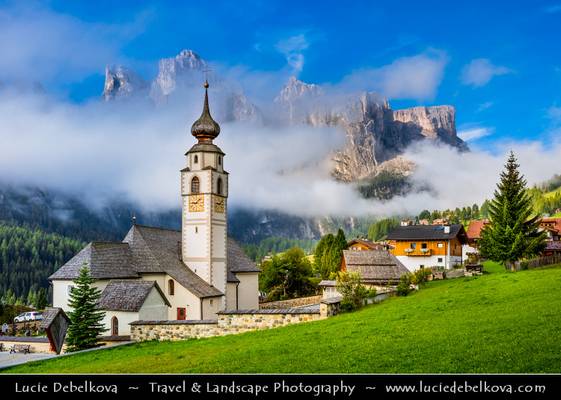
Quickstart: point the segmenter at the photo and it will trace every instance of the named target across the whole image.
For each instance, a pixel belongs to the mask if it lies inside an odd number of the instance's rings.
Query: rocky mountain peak
[[[291,76],[288,81],[286,85],[282,88],[280,93],[275,99],[275,103],[287,103],[296,101],[303,98],[310,97],[314,97],[323,94],[323,91],[319,85],[306,83],[302,81],[297,79],[295,76]]]
[[[148,85],[146,81],[129,69],[122,66],[118,66],[114,67],[106,66],[105,73],[105,82],[102,96],[105,101],[126,97],[130,97],[130,96],[146,89]]]

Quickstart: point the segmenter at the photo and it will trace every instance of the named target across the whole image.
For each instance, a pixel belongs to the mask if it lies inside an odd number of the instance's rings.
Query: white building
[[[82,267],[86,265],[96,280],[95,284],[102,292],[101,308],[106,311],[105,326],[109,335],[125,335],[129,333],[129,323],[133,320],[203,320],[216,319],[219,310],[258,309],[258,269],[233,239],[227,237],[227,218],[228,174],[224,168],[224,152],[212,142],[220,134],[220,128],[210,115],[208,100],[208,83],[205,83],[205,95],[203,111],[200,118],[192,125],[191,134],[199,140],[186,154],[186,167],[181,170],[182,218],[182,231],[133,224],[122,242],[91,242],[49,278],[53,285],[53,306],[69,311],[68,303],[70,290]],[[130,292],[130,297],[123,294],[123,288]]]

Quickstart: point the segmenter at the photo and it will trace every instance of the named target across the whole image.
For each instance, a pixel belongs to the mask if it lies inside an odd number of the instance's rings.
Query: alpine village
[[[202,113],[189,130],[195,140],[185,154],[184,166],[180,171],[181,215],[180,230],[142,224],[134,214],[130,219],[130,228],[121,240],[85,242],[22,227],[0,224],[0,272],[2,287],[0,350],[16,355],[56,355],[94,348],[99,350],[58,359],[33,362],[4,370],[10,372],[378,372],[553,371],[559,368],[558,335],[561,320],[555,310],[561,278],[561,210],[536,211],[536,188],[527,188],[514,153],[509,156],[490,200],[450,211],[425,210],[418,215],[369,220],[364,231],[334,224],[318,241],[272,237],[257,244],[242,243],[229,236],[229,182],[227,148],[222,149],[214,143],[219,134],[228,135],[212,117],[209,84],[205,81]],[[41,276],[27,288],[6,285],[8,274],[17,274],[14,259],[32,271],[42,268],[50,272],[45,281]],[[561,178],[550,179],[546,201],[560,198]],[[516,346],[508,339],[516,335]]]

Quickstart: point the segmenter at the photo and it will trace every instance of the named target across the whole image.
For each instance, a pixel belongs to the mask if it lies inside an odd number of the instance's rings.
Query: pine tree
[[[532,201],[526,190],[526,181],[518,170],[519,165],[512,151],[503,171],[500,176],[500,180],[494,193],[494,198],[489,204],[489,215],[490,223],[482,230],[480,244],[480,251],[483,256],[495,261],[503,263],[507,267],[512,265],[515,261],[536,255],[544,249],[546,234],[539,231],[539,217],[533,215]]]
[[[71,291],[69,305],[73,310],[69,313],[70,323],[68,330],[67,342],[69,352],[95,347],[98,342],[98,337],[105,329],[101,322],[104,317],[104,312],[97,309],[97,304],[101,295],[101,291],[92,285],[94,281],[90,274],[89,269],[85,263],[80,272],[79,277],[74,282],[76,286]]]

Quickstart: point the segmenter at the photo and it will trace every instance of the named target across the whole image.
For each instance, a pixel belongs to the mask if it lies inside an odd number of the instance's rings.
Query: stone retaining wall
[[[316,304],[320,303],[322,299],[322,295],[316,295],[318,296],[302,297],[293,299],[278,301],[260,303],[259,306],[260,309],[283,309],[304,306]]]
[[[17,345],[30,345],[30,352],[35,353],[55,353],[50,350],[50,345],[48,339],[43,337],[22,337],[4,336],[0,336],[0,343],[2,343],[4,351],[9,351],[12,346]]]
[[[340,299],[330,299],[322,302],[317,308],[312,307],[304,308],[245,310],[225,311],[218,314],[218,320],[206,321],[136,321],[131,324],[131,340],[135,341],[158,340],[182,340],[186,339],[228,335],[257,330],[269,329],[293,324],[313,321],[323,319],[335,315],[339,312]]]

